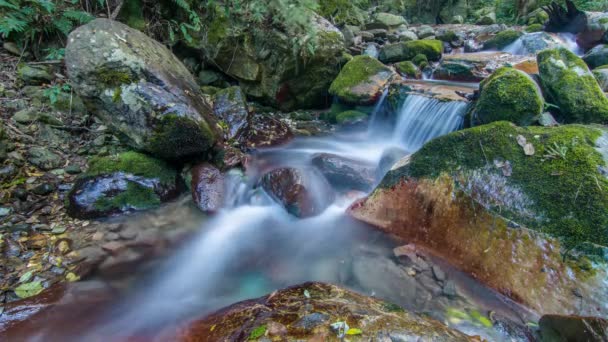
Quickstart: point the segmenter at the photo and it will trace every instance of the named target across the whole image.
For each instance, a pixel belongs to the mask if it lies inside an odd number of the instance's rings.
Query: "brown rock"
[[[292,168],[280,168],[272,171],[263,176],[261,182],[261,186],[276,200],[283,205],[290,214],[299,217],[308,217],[317,214],[319,208],[315,208],[315,202],[309,190],[304,183],[303,176],[299,170]]]
[[[211,165],[206,163],[205,163],[194,166],[191,171],[192,179],[191,187],[193,199],[200,209],[205,212],[214,212],[220,209],[223,203],[224,193],[224,177],[218,169]]]

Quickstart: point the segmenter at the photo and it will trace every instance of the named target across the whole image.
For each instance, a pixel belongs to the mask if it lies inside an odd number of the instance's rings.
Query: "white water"
[[[383,275],[366,279],[363,284],[347,272],[351,261],[367,257],[371,249],[380,256],[373,260],[392,262],[392,246],[381,234],[349,218],[343,213],[353,201],[364,195],[335,191],[335,201],[317,216],[301,220],[290,215],[255,184],[270,167],[288,166],[298,168],[305,176],[313,179],[323,177],[311,165],[310,160],[315,153],[329,153],[377,165],[385,152],[396,147],[413,153],[430,139],[448,133],[461,127],[466,106],[465,102],[441,102],[422,95],[409,95],[397,113],[387,113],[380,115],[382,104],[377,107],[375,122],[387,121],[390,125],[373,126],[369,131],[326,138],[297,139],[287,147],[266,150],[256,155],[246,175],[232,171],[226,186],[228,194],[225,208],[203,226],[199,235],[183,247],[134,293],[128,295],[126,300],[108,315],[108,321],[83,340],[111,340],[117,336],[123,337],[172,322],[182,322],[184,318],[199,317],[203,314],[245,299],[259,297],[276,289],[308,281],[321,281],[341,284],[371,295],[384,288],[387,282],[399,282],[394,277],[383,279]],[[411,309],[424,310],[445,308],[445,302],[425,303],[423,307],[418,307],[395,294],[383,293],[389,299]]]

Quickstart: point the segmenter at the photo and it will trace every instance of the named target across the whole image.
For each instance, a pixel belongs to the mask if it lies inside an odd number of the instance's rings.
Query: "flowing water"
[[[584,50],[577,44],[575,35],[570,33],[563,33],[549,34],[545,32],[535,32],[533,33],[526,33],[514,42],[503,49],[503,51],[516,55],[536,55],[541,50],[547,48],[552,48],[556,45],[564,47],[579,56],[584,55]]]
[[[244,299],[257,297],[291,285],[314,280],[334,283],[391,301],[413,311],[426,312],[441,320],[446,320],[445,312],[448,307],[477,309],[497,312],[523,323],[524,319],[518,309],[507,300],[456,271],[445,268],[459,287],[462,297],[450,299],[444,296],[431,296],[426,289],[429,285],[421,284],[404,274],[391,250],[399,245],[387,236],[348,217],[344,212],[352,202],[366,194],[332,188],[310,161],[317,153],[328,153],[359,161],[363,164],[377,166],[386,154],[396,148],[411,154],[430,139],[448,133],[461,127],[466,107],[466,102],[442,102],[425,96],[409,95],[396,113],[387,112],[382,104],[375,109],[368,131],[338,133],[332,137],[297,139],[288,146],[258,152],[245,175],[234,170],[228,175],[227,190],[228,194],[224,208],[211,220],[205,223],[196,237],[183,246],[152,275],[144,277],[121,301],[104,314],[100,323],[85,336],[80,336],[74,340],[117,340],[205,314]],[[293,217],[257,185],[261,176],[270,169],[285,166],[297,168],[305,175],[305,185],[317,193],[316,202],[334,198],[319,215],[304,219]],[[467,333],[478,334],[492,340],[508,340],[505,332],[456,321],[452,326]],[[399,289],[409,286],[413,292],[404,295]],[[382,269],[394,269],[394,273],[378,271]]]

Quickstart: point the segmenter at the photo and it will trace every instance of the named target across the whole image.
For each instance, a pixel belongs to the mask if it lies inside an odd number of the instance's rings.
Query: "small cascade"
[[[379,54],[378,48],[377,48],[375,44],[368,44],[366,48],[363,52],[362,54],[364,55],[368,55],[369,56],[377,59]]]
[[[370,116],[368,128],[368,132],[371,133],[384,121],[381,114],[385,103],[386,98],[388,94],[388,88],[384,90],[375,106]]]
[[[574,53],[578,56],[583,56],[584,54],[584,49],[580,47],[576,41],[576,35],[575,35],[571,33],[557,33],[556,35],[557,37],[562,43],[566,48]]]
[[[447,102],[420,95],[408,95],[401,107],[398,114],[396,126],[392,136],[393,142],[397,145],[404,147],[408,151],[415,151],[422,147],[426,142],[436,137],[449,133],[462,127],[465,112],[467,107],[467,103],[462,101],[453,101]]]
[[[556,34],[544,32],[535,32],[533,33],[526,33],[514,42],[503,49],[503,51],[516,55],[533,55],[544,49],[553,48],[560,46],[564,47],[581,57],[584,53],[583,49],[580,48],[576,42],[575,35],[568,33],[558,33]]]

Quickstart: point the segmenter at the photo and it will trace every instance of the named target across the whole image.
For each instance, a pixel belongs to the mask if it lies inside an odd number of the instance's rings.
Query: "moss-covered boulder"
[[[452,54],[444,56],[440,64],[433,70],[433,77],[436,79],[466,82],[479,82],[490,76],[493,71],[503,66],[511,66],[516,69],[523,71],[529,74],[539,73],[536,65],[536,61],[534,57],[512,55],[504,52],[481,52],[475,53]]]
[[[421,72],[415,64],[411,61],[406,61],[395,64],[395,67],[399,73],[408,77],[408,78],[417,79],[421,77]]]
[[[396,28],[402,25],[407,25],[406,19],[402,16],[397,15],[389,13],[381,12],[375,14],[372,19],[372,22],[365,27],[368,29],[380,29],[391,30]]]
[[[592,69],[608,64],[608,45],[600,44],[595,47],[587,52],[583,57],[583,59],[588,66]]]
[[[409,60],[420,54],[424,55],[431,61],[437,61],[441,58],[443,50],[443,42],[439,40],[434,40],[431,39],[427,40],[421,40],[402,42],[385,45],[381,48],[378,59],[385,63],[391,63]]]
[[[528,33],[540,32],[544,30],[544,26],[543,25],[539,23],[535,23],[535,24],[528,25],[524,30]]]
[[[23,84],[30,85],[40,85],[45,83],[49,83],[55,79],[55,71],[53,67],[49,65],[39,64],[20,64],[17,69],[17,74],[18,78]]]
[[[395,74],[392,70],[370,56],[363,55],[361,56],[356,56],[343,67],[338,76],[333,82],[329,90],[330,94],[337,96],[342,101],[349,104],[358,105],[370,105],[375,103],[378,99],[391,78]]]
[[[210,106],[204,99],[194,78],[180,60],[161,44],[142,33],[123,24],[105,19],[98,19],[80,27],[70,34],[66,51],[66,67],[72,84],[90,110],[132,147],[165,159],[176,159],[204,153],[212,147],[216,139],[216,122]]]
[[[593,70],[593,74],[596,79],[602,90],[602,91],[607,92],[608,90],[608,65],[604,65]]]
[[[177,172],[162,161],[136,152],[126,152],[114,156],[93,158],[90,162],[88,171],[78,178],[67,199],[67,211],[70,216],[83,219],[106,217],[112,215],[129,212],[145,210],[158,207],[161,203],[175,198],[184,188],[183,183]]]
[[[542,113],[544,105],[544,101],[539,87],[530,76],[523,72],[509,67],[502,67],[494,72],[491,76],[483,81],[480,85],[480,97],[475,106],[475,121],[482,124],[486,124],[496,121],[510,121],[521,126],[531,125],[536,117]]]
[[[558,106],[564,120],[571,122],[596,123],[608,123],[608,100],[602,91],[594,77],[583,60],[565,48],[558,48],[543,51],[538,54],[537,58],[542,86],[550,102]]]
[[[334,323],[344,322],[351,329],[342,329],[342,336],[346,332],[349,340],[374,341],[396,340],[470,341],[467,335],[447,327],[438,321],[406,311],[394,304],[370,297],[329,284],[317,283],[306,283],[277,291],[263,297],[234,304],[184,326],[175,336],[165,335],[167,340],[192,341],[242,341],[246,340],[271,341],[341,341],[339,329]]]
[[[351,206],[351,212],[355,217],[435,253],[464,271],[473,274],[476,278],[512,298],[542,313],[581,314],[581,299],[591,311],[608,296],[595,297],[597,292],[605,292],[608,285],[602,280],[606,275],[606,268],[600,263],[597,267],[579,266],[585,258],[578,254],[570,254],[574,262],[564,262],[563,253],[590,243],[608,246],[608,180],[606,176],[606,134],[601,127],[574,125],[547,128],[533,126],[522,128],[507,122],[496,122],[448,134],[431,141],[414,154],[397,163],[374,192],[366,199]],[[585,293],[572,294],[573,288]]]
[[[511,44],[521,37],[523,34],[522,32],[515,30],[506,30],[500,32],[485,42],[484,43],[484,49],[495,49],[500,50]]]
[[[225,74],[238,81],[240,86],[247,96],[284,110],[299,108],[321,107],[329,103],[327,91],[333,78],[340,72],[337,66],[342,65],[345,48],[343,33],[326,20],[312,12],[310,20],[316,30],[313,54],[307,47],[302,47],[301,51],[294,53],[294,41],[305,41],[310,38],[303,35],[295,37],[282,29],[280,25],[270,25],[252,20],[244,27],[229,27],[232,23],[223,16],[222,10],[208,23],[209,29],[193,34],[194,38],[190,46],[201,52],[202,56]]]

